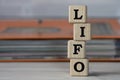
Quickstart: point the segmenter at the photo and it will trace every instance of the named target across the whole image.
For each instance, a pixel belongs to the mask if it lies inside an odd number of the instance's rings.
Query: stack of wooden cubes
[[[79,6],[78,4],[78,6],[74,5],[70,5],[72,6],[69,6],[69,23],[72,23],[73,25],[73,40],[69,40],[68,43],[68,58],[70,58],[70,75],[75,76],[88,76],[89,70],[89,62],[87,58],[86,57],[85,52],[86,54],[85,50],[85,46],[86,48],[85,44],[87,40],[91,40],[91,27],[90,23],[86,23],[87,21],[86,22],[87,18],[87,7],[84,5]]]

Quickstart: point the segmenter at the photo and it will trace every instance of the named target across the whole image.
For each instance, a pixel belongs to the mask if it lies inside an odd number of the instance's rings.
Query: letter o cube
[[[88,59],[70,59],[70,75],[73,76],[88,76],[89,66],[88,67],[89,62],[88,64]]]

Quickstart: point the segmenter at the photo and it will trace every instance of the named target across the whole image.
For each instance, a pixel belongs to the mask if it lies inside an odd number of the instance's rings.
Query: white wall
[[[87,5],[88,7],[88,16],[91,17],[120,17],[120,0],[0,0],[0,19],[17,18],[38,18],[36,19],[42,18],[65,17],[69,16],[68,15],[68,6],[71,5]]]

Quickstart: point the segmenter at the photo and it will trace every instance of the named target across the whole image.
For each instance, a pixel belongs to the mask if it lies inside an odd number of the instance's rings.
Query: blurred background
[[[2,33],[2,31],[0,32],[0,36],[2,36],[0,42],[0,59],[3,60],[27,59],[66,59],[67,57],[67,41],[72,38],[72,34],[70,38],[66,37],[67,38],[59,40],[57,37],[51,40],[49,40],[49,38],[45,40],[37,38],[34,39],[34,35],[30,40],[30,38],[20,39],[14,39],[14,35],[18,34],[23,36],[24,38],[26,34],[27,33],[31,33],[31,34],[36,32],[37,29],[40,34],[41,33],[45,31],[47,30],[40,27],[39,31],[38,28],[31,28],[33,25],[29,28],[26,28],[27,25],[28,24],[32,22],[35,24],[33,20],[37,21],[47,19],[51,20],[58,19],[56,20],[62,19],[67,21],[68,17],[68,6],[71,5],[87,5],[88,11],[87,9],[88,19],[90,20],[95,18],[97,20],[92,20],[92,35],[98,35],[98,39],[97,37],[90,41],[87,41],[86,52],[88,58],[104,58],[111,59],[109,58],[115,59],[119,59],[120,55],[119,53],[120,45],[119,38],[120,40],[119,31],[120,27],[119,23],[120,11],[120,0],[93,0],[95,1],[87,0],[0,0],[0,24],[1,30],[4,30]],[[28,20],[28,23],[26,23],[25,22],[26,26],[22,25],[22,30],[20,27],[22,22],[18,20]],[[16,22],[17,21],[19,28],[15,28]],[[9,27],[9,25],[12,20],[13,25]],[[5,38],[6,34],[9,37]],[[4,27],[7,27],[5,31],[4,28]],[[11,40],[10,36],[13,36]],[[46,23],[46,25],[48,25],[49,26],[50,25]],[[55,31],[52,28],[53,32]],[[115,29],[116,30],[118,31],[116,33]],[[47,31],[49,31],[49,29],[48,28]],[[51,22],[54,23],[54,22],[55,21]],[[10,28],[13,27],[15,27],[14,28]],[[41,35],[38,36],[41,37]],[[52,35],[48,36],[51,37],[51,36]],[[108,38],[106,36],[107,34]],[[10,34],[13,33],[12,35]]]
[[[97,0],[93,1],[87,0],[61,0],[63,1],[55,0],[43,0],[45,1],[41,0],[0,0],[0,18],[3,19],[12,19],[10,18],[15,19],[13,18],[18,19],[27,19],[25,18],[30,19],[36,19],[53,18],[67,18],[68,16],[68,6],[71,5],[87,5],[88,9],[88,17],[112,17],[119,18],[120,16],[120,1],[118,0],[108,0],[110,1],[104,0]]]

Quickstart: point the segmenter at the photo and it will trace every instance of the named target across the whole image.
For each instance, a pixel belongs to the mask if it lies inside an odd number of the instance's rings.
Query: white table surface
[[[71,77],[69,74],[69,63],[63,62],[53,62],[51,63],[47,62],[43,63],[39,62],[40,63],[0,63],[0,80],[79,80],[77,79],[82,80],[120,80],[120,63],[90,63],[89,66],[89,76],[87,77]]]

